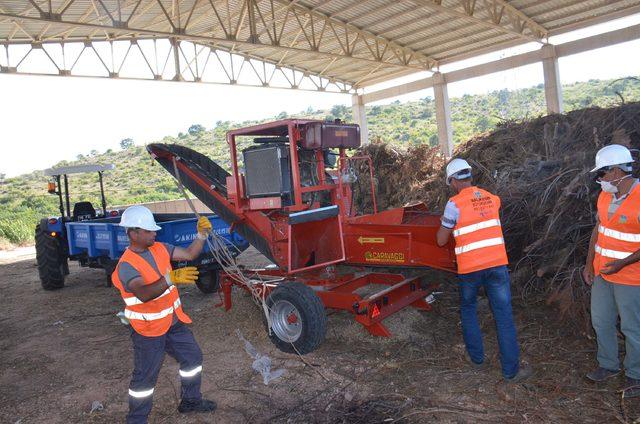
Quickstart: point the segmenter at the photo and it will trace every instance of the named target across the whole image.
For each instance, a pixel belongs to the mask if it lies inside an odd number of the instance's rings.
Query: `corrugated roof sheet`
[[[544,42],[546,37],[616,17],[640,12],[640,0],[541,0],[533,2],[526,0],[395,0],[213,0],[209,1],[185,0],[52,0],[50,10],[48,0],[34,0],[35,5],[28,1],[0,0],[0,43],[50,42],[168,37],[174,37],[264,60],[269,63],[301,69],[306,72],[358,86],[364,86],[400,75],[431,69],[442,63],[448,63],[492,50],[533,41]]]

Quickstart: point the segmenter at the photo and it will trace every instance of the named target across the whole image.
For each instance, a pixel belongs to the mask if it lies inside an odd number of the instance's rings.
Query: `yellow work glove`
[[[194,284],[198,278],[199,272],[197,268],[193,266],[190,266],[170,271],[165,275],[165,279],[169,285],[180,284]]]
[[[212,226],[208,218],[204,216],[201,216],[198,220],[197,224],[197,228],[198,238],[199,239],[203,240],[207,238],[209,234],[212,230]]]

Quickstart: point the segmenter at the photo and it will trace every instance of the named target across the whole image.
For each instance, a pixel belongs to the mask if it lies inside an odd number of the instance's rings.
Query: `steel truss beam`
[[[191,82],[279,88],[342,93],[351,93],[355,90],[350,84],[310,74],[301,68],[279,66],[252,58],[247,55],[240,55],[202,45],[173,38],[168,40],[162,39],[133,37],[107,41],[32,42],[28,43],[0,44],[0,73],[30,75],[94,77],[103,78]]]
[[[28,43],[37,49],[52,42],[64,44],[71,42],[94,43],[126,40],[132,43],[144,39],[163,39],[181,43],[189,42],[216,52],[226,52],[246,59],[259,60],[267,66],[287,67],[305,74],[305,78],[315,75],[334,83],[349,87],[366,77],[371,77],[371,69],[377,69],[380,73],[405,70],[421,71],[436,68],[437,62],[432,58],[337,18],[301,4],[295,0],[27,0],[23,9],[17,9],[14,2],[0,1],[0,26],[9,24],[15,27],[0,43],[5,46]],[[346,81],[335,71],[338,67],[325,65],[346,60],[355,65],[360,64],[361,70]],[[184,59],[175,48],[174,55],[185,69]],[[15,68],[15,73],[22,73],[20,67],[5,63],[4,69]],[[297,65],[291,67],[287,59],[295,56]],[[58,63],[58,72],[72,74],[72,70],[60,68]],[[228,83],[239,83],[231,74]],[[109,70],[109,74],[119,74],[115,68]],[[195,73],[191,79],[203,80]],[[304,66],[304,61],[317,65]],[[325,84],[319,84],[319,89],[325,89]],[[179,79],[188,80],[184,74]]]
[[[626,42],[640,39],[640,24],[600,34],[553,46],[553,56],[550,57],[549,48],[532,51],[461,69],[456,70],[441,74],[437,80],[433,76],[392,87],[366,93],[362,95],[362,101],[366,104],[434,87],[438,83],[453,83],[540,62],[551,57],[560,58]]]
[[[482,4],[479,0],[459,0],[461,8],[454,8],[442,5],[442,0],[407,0],[417,6],[421,6],[440,13],[469,21],[472,24],[476,24],[495,29],[508,34],[517,36],[524,41],[536,41],[541,42],[548,37],[548,30],[520,11],[503,0],[482,0]],[[477,7],[481,4],[484,7]]]

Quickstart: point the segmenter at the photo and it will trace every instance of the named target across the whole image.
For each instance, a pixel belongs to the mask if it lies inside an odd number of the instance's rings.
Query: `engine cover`
[[[349,148],[358,148],[360,145],[360,127],[356,124],[333,123],[327,122],[314,122],[306,125],[306,129],[304,137],[301,144],[303,148],[308,149]]]

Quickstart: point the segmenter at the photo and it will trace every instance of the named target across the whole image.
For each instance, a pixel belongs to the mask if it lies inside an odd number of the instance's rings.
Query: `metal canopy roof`
[[[640,12],[640,0],[362,0],[4,0],[0,0],[0,71],[7,73],[41,73],[23,69],[35,51],[52,64],[49,75],[80,75],[75,66],[84,55],[91,53],[102,70],[97,76],[124,77],[123,67],[132,49],[138,51],[149,72],[137,78],[182,80],[242,84],[242,72],[251,74],[249,85],[274,86],[274,75],[279,73],[288,88],[303,88],[303,79],[309,80],[307,88],[345,92],[419,71],[436,69],[439,65],[532,41],[543,44],[549,36]],[[128,45],[125,56],[114,60],[114,47],[117,43]],[[166,55],[158,52],[157,40],[169,40]],[[222,79],[207,75],[215,65]],[[72,53],[67,45],[80,42],[81,48]],[[111,58],[108,50],[95,47],[101,43],[111,47]]]
[[[44,169],[44,176],[55,176],[69,174],[85,173],[94,172],[102,172],[115,169],[115,165],[113,164],[99,165],[101,164],[90,164],[86,165],[79,165]]]

